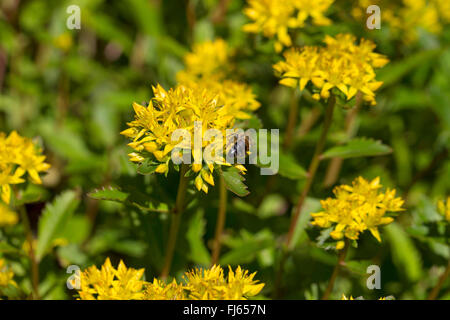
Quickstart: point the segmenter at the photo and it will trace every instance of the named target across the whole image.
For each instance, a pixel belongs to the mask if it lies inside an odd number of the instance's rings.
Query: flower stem
[[[218,219],[216,224],[215,237],[213,245],[212,260],[212,265],[218,264],[220,254],[221,244],[221,240],[224,227],[225,223],[227,203],[227,191],[225,182],[223,177],[221,175],[219,184],[220,192],[219,206],[218,215]]]
[[[188,178],[184,177],[189,167],[185,164],[182,164],[180,168],[180,178],[178,187],[175,207],[171,219],[171,224],[169,232],[169,236],[166,254],[163,268],[160,277],[164,280],[168,277],[170,270],[173,258],[182,214],[184,210],[185,206],[185,199],[187,188],[188,182]]]
[[[285,246],[282,250],[280,257],[280,262],[275,279],[274,294],[274,298],[278,298],[281,291],[280,288],[282,280],[282,275],[284,271],[284,266],[288,255],[294,244],[292,242],[296,226],[305,200],[313,183],[316,172],[321,159],[320,156],[323,151],[328,133],[331,125],[336,101],[334,95],[330,95],[325,115],[325,118],[321,134],[308,170],[308,175],[306,184],[295,208],[295,212],[292,218],[288,234],[286,239]]]
[[[343,249],[339,252],[338,261],[335,267],[334,268],[332,275],[330,279],[327,287],[322,297],[322,300],[328,300],[331,293],[333,289],[335,281],[339,273],[341,267],[344,263],[350,242],[346,238],[345,241],[345,245]]]
[[[297,123],[298,113],[298,98],[297,90],[294,90],[291,99],[288,121],[284,138],[283,146],[283,150],[289,150],[291,146],[293,141],[294,131]]]
[[[450,259],[444,272],[440,277],[438,281],[438,282],[429,295],[427,299],[430,300],[435,300],[437,297],[444,283],[449,276],[450,274]]]
[[[361,107],[362,101],[363,103],[362,94],[358,92],[355,99],[356,99],[355,107],[348,112],[346,119],[345,128],[345,133],[348,140],[353,137],[355,133],[355,123],[357,119],[358,113]],[[323,185],[325,187],[329,187],[333,185],[337,180],[343,163],[343,159],[335,157],[331,159],[327,169]]]
[[[335,99],[334,95],[330,95],[325,115],[325,118],[321,134],[318,142],[316,146],[315,151],[308,170],[308,175],[305,187],[304,188],[295,208],[294,216],[291,221],[286,243],[288,249],[292,249],[292,242],[295,229],[298,220],[304,203],[312,185],[320,162],[321,161],[320,156],[324,149],[327,137],[332,121],[336,99]]]
[[[31,274],[32,290],[33,300],[39,300],[39,266],[35,254],[33,242],[33,237],[28,217],[25,206],[21,206],[19,210],[21,217],[23,226],[24,226],[26,238],[29,245],[29,256],[31,267]]]

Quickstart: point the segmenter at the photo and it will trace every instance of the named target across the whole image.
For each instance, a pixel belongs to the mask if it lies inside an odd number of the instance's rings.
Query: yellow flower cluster
[[[151,282],[142,281],[144,269],[127,268],[121,261],[117,270],[112,266],[108,257],[100,270],[93,266],[80,273],[81,288],[78,292],[81,300],[111,300],[115,299],[124,300],[226,300],[244,299],[257,295],[265,285],[253,279],[256,273],[250,274],[238,266],[234,272],[229,266],[228,276],[224,277],[224,270],[219,266],[214,266],[209,269],[196,269],[186,273],[184,277],[185,283],[177,283],[175,279],[168,284],[156,278]]]
[[[365,300],[362,297],[355,299],[351,296],[349,297],[345,296],[345,294],[343,294],[341,298],[341,300]],[[377,300],[393,300],[392,297],[392,296],[388,297],[381,297]]]
[[[31,182],[35,184],[41,184],[41,180],[38,173],[46,171],[50,168],[50,165],[44,162],[46,157],[42,155],[42,150],[35,145],[32,140],[21,136],[16,131],[12,131],[7,137],[5,133],[0,133],[0,176],[1,198],[6,204],[10,204],[11,192],[11,185],[23,183],[26,181],[22,178],[27,172]]]
[[[92,266],[80,273],[80,286],[79,295],[81,300],[134,300],[143,298],[143,288],[145,283],[142,279],[145,270],[141,269],[137,270],[132,268],[127,268],[121,260],[117,269],[115,269],[112,265],[108,257],[105,262],[99,270],[96,266]]]
[[[206,130],[211,129],[219,130],[224,138],[226,134],[226,129],[232,128],[235,120],[234,115],[230,114],[225,106],[218,104],[217,96],[205,89],[199,87],[191,88],[180,85],[166,92],[160,85],[153,89],[154,97],[146,108],[134,102],[135,120],[127,124],[130,128],[120,133],[133,140],[129,145],[135,150],[129,154],[131,162],[142,162],[148,158],[156,167],[155,172],[160,173],[167,173],[169,169],[169,163],[171,159],[171,152],[182,140],[172,140],[172,134],[179,129],[183,129],[190,134],[190,144],[180,146],[186,150],[192,150],[193,164],[190,165],[193,172],[198,173],[196,180],[197,189],[208,193],[208,185],[202,181],[214,186],[214,180],[212,175],[214,168],[214,164],[221,165],[227,165],[225,158],[220,156],[209,159],[202,159],[203,149],[215,141],[205,136]],[[202,148],[194,148],[194,134],[196,130],[202,134]],[[195,128],[195,122],[202,124],[201,128]],[[241,171],[245,171],[245,167],[236,165]],[[225,147],[225,139],[223,139],[223,147]]]
[[[371,5],[378,5],[381,9],[381,19],[382,23],[387,23],[397,37],[403,38],[405,42],[412,42],[416,40],[418,36],[418,30],[423,29],[435,34],[440,33],[444,24],[450,23],[450,2],[447,0],[409,0],[397,1],[375,0],[359,0],[358,5],[354,6],[352,13],[354,19],[363,20],[367,19],[366,8]]]
[[[321,201],[321,204],[324,211],[317,213],[312,213],[313,220],[311,224],[323,228],[335,227],[330,236],[335,240],[337,240],[336,247],[337,251],[344,247],[344,237],[353,240],[357,240],[362,232],[369,230],[374,237],[381,243],[378,227],[392,222],[394,218],[386,216],[386,212],[397,212],[403,210],[402,206],[404,202],[401,198],[395,197],[396,191],[387,189],[385,193],[380,192],[381,185],[379,177],[371,181],[367,181],[359,176],[352,184],[352,186],[346,185],[337,186],[333,191],[336,197],[335,199],[331,198]]]
[[[202,122],[202,149],[214,143],[209,137],[205,137],[206,130],[211,129],[219,130],[223,138],[223,148],[226,149],[226,130],[233,128],[236,119],[247,119],[251,116],[246,112],[256,110],[260,105],[250,87],[245,84],[226,78],[232,67],[230,61],[232,54],[225,41],[219,39],[214,41],[209,41],[195,45],[192,52],[185,56],[186,69],[181,71],[177,75],[179,85],[167,91],[159,85],[153,89],[154,97],[146,107],[136,103],[132,104],[135,111],[135,121],[127,124],[131,127],[121,133],[133,141],[129,144],[135,151],[129,155],[132,162],[142,162],[146,159],[151,159],[152,164],[156,166],[155,172],[164,174],[168,173],[171,156],[171,151],[180,141],[172,141],[172,134],[179,129],[186,129],[190,134],[191,144],[182,147],[186,150],[192,150],[193,162],[191,166],[192,171],[196,173],[195,186],[199,191],[208,192],[208,185],[214,186],[214,180],[213,175],[214,165],[229,165],[223,156],[216,156],[213,162],[202,158],[203,150],[194,148],[194,142],[195,122]],[[234,165],[244,174],[246,169],[243,165]]]
[[[256,99],[255,95],[247,84],[229,79],[229,76],[235,68],[231,62],[232,52],[225,41],[221,39],[216,40],[204,42],[194,45],[193,51],[187,54],[184,58],[186,69],[178,72],[177,77],[177,81],[183,85],[192,88],[203,88],[217,95],[218,105],[222,105],[227,109],[228,113],[233,114],[236,119],[246,119],[250,118],[249,114],[245,111],[253,111],[259,108],[260,104]]]
[[[8,285],[12,285],[16,286],[17,285],[13,279],[14,275],[13,271],[8,268],[7,267],[4,259],[0,259],[0,287],[7,287]]]
[[[447,197],[447,198],[446,202],[442,201],[439,201],[438,204],[438,210],[440,214],[444,217],[444,219],[450,222],[450,197]]]
[[[0,227],[10,226],[13,225],[17,224],[18,220],[18,216],[16,212],[12,211],[9,207],[1,203],[0,204]]]
[[[350,34],[339,34],[334,38],[327,35],[324,40],[326,47],[306,46],[300,49],[292,48],[284,54],[284,60],[277,63],[273,66],[276,73],[281,79],[280,84],[294,88],[298,86],[302,91],[310,81],[316,91],[313,95],[314,99],[329,98],[331,88],[337,88],[345,95],[348,100],[354,97],[357,92],[361,92],[364,100],[375,106],[375,91],[382,85],[381,81],[376,81],[374,69],[384,66],[389,61],[385,56],[374,52],[375,45],[371,40],[361,39],[359,45],[355,44],[356,38]]]
[[[184,274],[185,284],[177,283],[174,279],[172,283],[166,284],[157,279],[147,286],[145,294],[147,299],[152,300],[242,300],[257,295],[265,285],[254,279],[255,273],[249,274],[247,270],[242,270],[239,265],[234,272],[229,266],[228,276],[224,277],[224,270],[219,266],[215,265],[208,269],[195,269]]]
[[[248,24],[244,25],[243,30],[250,33],[262,33],[265,37],[272,38],[276,38],[275,44],[275,49],[278,53],[285,47],[292,47],[292,40],[289,34],[289,29],[295,29],[304,27],[307,20],[311,18],[313,24],[321,26],[328,25],[332,22],[324,15],[334,0],[317,0],[313,1],[307,0],[248,0],[248,5],[244,10],[244,14],[253,22]]]

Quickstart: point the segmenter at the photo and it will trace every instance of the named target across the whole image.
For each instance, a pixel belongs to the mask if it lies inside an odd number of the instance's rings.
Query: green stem
[[[218,264],[220,254],[221,246],[221,240],[223,231],[225,224],[226,215],[227,201],[227,191],[225,181],[223,177],[224,176],[220,176],[220,186],[219,184],[220,192],[219,206],[218,215],[218,219],[216,224],[215,237],[213,245],[212,260],[212,265]]]
[[[333,289],[335,281],[338,275],[342,265],[344,264],[345,258],[348,250],[349,244],[350,243],[347,238],[346,240],[345,238],[345,245],[343,249],[339,252],[338,262],[334,268],[333,272],[323,296],[322,295],[322,300],[328,300],[331,293]]]
[[[178,233],[181,220],[181,217],[185,207],[185,200],[188,182],[188,178],[185,177],[186,172],[188,171],[188,167],[186,164],[182,164],[180,168],[180,177],[176,200],[175,209],[172,214],[171,223],[167,248],[164,264],[162,271],[160,276],[163,280],[167,278],[169,274],[174,254]]]
[[[306,184],[296,206],[293,218],[292,218],[290,226],[286,243],[288,249],[292,249],[292,241],[296,225],[298,220],[305,200],[314,181],[315,176],[320,162],[321,161],[320,157],[324,149],[327,137],[332,121],[336,99],[335,99],[334,95],[330,95],[328,102],[328,105],[326,110],[324,123],[321,134],[308,170],[308,175],[307,179]]]
[[[297,123],[298,113],[297,90],[294,90],[291,100],[289,113],[287,126],[286,129],[283,146],[283,150],[289,150],[292,144],[293,140],[294,133],[295,127]]]
[[[325,118],[321,134],[308,170],[308,175],[306,184],[295,208],[294,214],[292,218],[288,234],[286,240],[285,246],[282,251],[280,261],[275,280],[274,293],[274,297],[278,299],[279,295],[282,277],[284,270],[284,266],[288,255],[294,244],[292,242],[295,230],[303,205],[312,185],[318,167],[320,162],[320,156],[324,149],[327,137],[332,121],[336,100],[334,95],[330,95],[325,115]]]
[[[449,261],[446,268],[444,272],[439,278],[438,282],[429,295],[427,299],[430,300],[435,300],[437,297],[442,287],[446,280],[450,275],[450,259]]]
[[[21,217],[23,226],[24,226],[26,238],[29,245],[29,256],[31,267],[31,274],[32,290],[33,300],[39,300],[39,266],[35,254],[33,242],[33,237],[28,216],[26,211],[25,206],[21,206],[19,210]]]

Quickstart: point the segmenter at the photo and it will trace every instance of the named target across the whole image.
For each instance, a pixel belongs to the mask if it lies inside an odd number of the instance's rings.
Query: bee
[[[236,160],[240,164],[246,157],[246,156],[250,154],[250,146],[251,144],[250,137],[242,132],[234,132],[227,135],[226,140],[226,145],[227,159],[232,159],[236,164]]]

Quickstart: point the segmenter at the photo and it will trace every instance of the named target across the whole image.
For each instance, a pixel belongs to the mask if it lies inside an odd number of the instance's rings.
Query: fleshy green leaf
[[[209,265],[211,258],[209,252],[205,246],[203,239],[205,232],[206,221],[204,219],[204,215],[203,211],[199,210],[194,215],[190,220],[186,237],[190,247],[190,258],[193,262],[204,265]]]
[[[322,156],[322,158],[331,158],[338,157],[344,159],[357,157],[376,156],[384,155],[392,152],[392,149],[378,141],[372,139],[362,138],[357,138],[349,141],[344,145],[337,146],[330,149],[325,152]]]
[[[36,254],[37,261],[40,261],[50,247],[52,242],[64,227],[78,206],[79,202],[79,199],[74,191],[66,191],[57,197],[52,203],[48,203],[44,210],[43,214],[38,223],[38,240]]]
[[[394,222],[385,227],[386,234],[389,239],[389,243],[391,247],[393,261],[397,268],[404,273],[409,280],[414,281],[419,280],[422,272],[420,256],[413,242],[406,232],[396,223]]]
[[[113,201],[120,202],[124,202],[128,198],[129,194],[113,188],[106,188],[108,189],[96,190],[88,194],[88,196],[94,199],[101,200]]]
[[[307,174],[306,170],[300,165],[297,162],[293,156],[289,154],[285,154],[281,152],[280,151],[279,160],[279,174],[284,177],[295,180],[302,179],[306,178]]]

